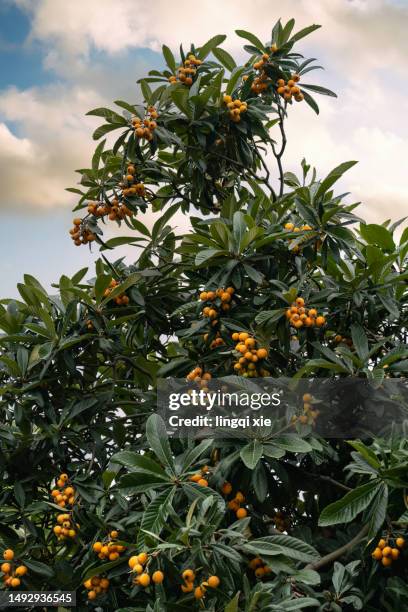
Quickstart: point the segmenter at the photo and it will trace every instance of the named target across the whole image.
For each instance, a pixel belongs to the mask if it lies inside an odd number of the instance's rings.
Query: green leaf
[[[94,140],[97,140],[106,134],[117,129],[124,126],[122,125],[124,124],[115,124],[105,123],[97,128],[94,132],[92,136]]]
[[[345,162],[336,167],[322,180],[318,189],[315,196],[315,199],[322,197],[332,186],[336,181],[340,179],[343,174],[357,163],[356,161],[348,161],[350,162]]]
[[[314,548],[300,539],[281,534],[283,535],[274,535],[252,540],[244,545],[243,549],[263,558],[264,557],[282,555],[306,563],[316,561],[319,557],[319,555],[315,548]]]
[[[319,526],[325,526],[342,523],[348,523],[354,520],[356,516],[366,509],[375,497],[380,486],[378,480],[375,480],[358,487],[352,491],[348,493],[341,499],[327,506],[322,512],[319,519]]]
[[[130,495],[139,493],[143,493],[149,490],[164,487],[169,485],[156,475],[152,473],[142,472],[131,472],[122,476],[122,477],[119,483],[119,488],[123,493],[125,495]]]
[[[163,44],[162,48],[162,52],[167,65],[172,73],[175,73],[177,67],[175,59],[173,54],[169,47]]]
[[[360,325],[356,324],[351,324],[351,336],[358,355],[360,359],[364,362],[368,357],[369,351],[368,340],[364,330]]]
[[[98,302],[102,300],[104,292],[108,288],[110,283],[112,279],[111,275],[100,274],[97,277],[94,288],[95,292],[95,297]]]
[[[321,26],[317,24],[313,24],[313,25],[306,27],[298,32],[290,38],[289,42],[293,44],[294,43],[298,41],[307,36],[321,27]]]
[[[236,68],[236,63],[234,59],[228,52],[223,49],[218,47],[218,48],[213,49],[213,54],[216,58],[225,68],[231,72]]]
[[[305,440],[299,436],[294,434],[287,434],[272,439],[271,442],[274,446],[287,450],[287,451],[296,453],[301,452],[310,452],[313,450],[311,445]]]
[[[224,611],[225,612],[239,612],[239,604],[240,592],[238,591],[230,602],[225,606]]]
[[[360,223],[360,232],[364,240],[370,244],[376,245],[383,249],[388,250],[394,250],[395,246],[393,238],[391,233],[383,226],[375,224],[366,224]]]
[[[260,52],[261,53],[265,53],[266,49],[263,43],[253,34],[247,31],[243,30],[235,30],[235,31],[238,36],[247,40],[257,48]]]
[[[54,575],[54,571],[52,567],[41,562],[30,559],[25,558],[24,563],[28,568],[28,569],[34,573],[47,578],[52,578]]]
[[[217,47],[225,41],[227,35],[216,35],[209,40],[203,45],[200,48],[197,53],[197,57],[202,60],[203,60]]]
[[[159,535],[166,523],[176,489],[175,487],[171,487],[168,491],[167,489],[158,495],[153,501],[149,503],[143,515],[140,527],[141,531],[140,535],[138,539],[138,543],[141,544],[145,537],[144,531],[158,535]]]
[[[156,414],[152,414],[148,419],[146,425],[146,435],[150,446],[160,461],[170,469],[174,474],[174,461],[167,435],[165,424],[162,418]]]
[[[149,104],[152,95],[152,91],[150,87],[145,79],[142,79],[139,81],[143,97],[146,103]]]
[[[122,451],[117,453],[111,457],[111,463],[117,463],[128,468],[139,472],[141,471],[153,474],[166,481],[168,481],[168,477],[160,465],[152,459],[145,455],[141,455],[131,451]]]
[[[226,88],[226,94],[227,94],[231,95],[233,92],[238,81],[245,70],[245,67],[239,66],[232,71],[231,75]]]
[[[240,456],[245,465],[250,469],[254,470],[263,453],[263,445],[258,440],[254,439],[251,442],[241,449]]]

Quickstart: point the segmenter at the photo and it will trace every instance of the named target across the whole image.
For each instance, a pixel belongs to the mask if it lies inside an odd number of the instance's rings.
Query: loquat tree
[[[28,590],[77,591],[77,608],[125,612],[202,610],[232,612],[311,610],[396,610],[408,605],[406,536],[408,517],[408,442],[400,436],[356,440],[325,439],[312,430],[320,412],[312,396],[305,396],[299,423],[309,427],[309,435],[282,435],[275,430],[249,438],[189,440],[168,437],[163,420],[156,414],[158,379],[170,377],[186,378],[205,390],[211,379],[235,375],[238,379],[270,377],[362,378],[381,384],[385,378],[403,378],[408,368],[407,324],[408,230],[395,237],[399,223],[367,224],[354,214],[356,206],[334,192],[336,181],[356,163],[344,162],[323,178],[303,159],[299,177],[283,169],[287,121],[300,103],[319,113],[314,95],[336,95],[308,79],[319,66],[298,52],[298,43],[320,26],[313,25],[294,33],[294,19],[284,25],[278,21],[265,45],[252,33],[238,29],[249,59],[241,66],[221,46],[226,36],[218,35],[199,47],[181,48],[178,59],[163,45],[164,71],[152,71],[140,83],[143,104],[116,100],[116,110],[101,107],[87,113],[105,119],[92,135],[98,143],[89,168],[79,170],[80,185],[69,190],[79,196],[71,234],[74,244],[100,247],[93,279],[85,268],[71,277],[61,276],[52,296],[29,274],[18,287],[21,300],[1,300],[0,537],[2,588],[16,593]],[[123,244],[136,246],[135,263],[113,258],[111,251]],[[175,213],[187,215],[192,227],[181,235],[170,224]],[[104,240],[103,227],[112,222],[120,229],[116,237]],[[160,212],[151,230],[141,220],[143,213]]]

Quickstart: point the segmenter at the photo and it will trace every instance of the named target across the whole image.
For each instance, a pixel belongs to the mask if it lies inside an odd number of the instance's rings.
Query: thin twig
[[[333,562],[344,555],[346,553],[350,551],[365,538],[369,530],[369,525],[366,523],[353,539],[346,544],[326,555],[319,559],[318,561],[308,564],[305,569],[310,569],[317,570]]]

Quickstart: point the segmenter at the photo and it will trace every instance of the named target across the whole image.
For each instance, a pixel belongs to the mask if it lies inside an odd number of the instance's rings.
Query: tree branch
[[[346,544],[332,552],[322,557],[322,558],[315,562],[308,564],[304,569],[310,569],[317,570],[326,565],[333,562],[344,555],[346,553],[352,550],[360,541],[364,539],[367,534],[369,529],[369,525],[367,523],[357,534],[355,537]]]

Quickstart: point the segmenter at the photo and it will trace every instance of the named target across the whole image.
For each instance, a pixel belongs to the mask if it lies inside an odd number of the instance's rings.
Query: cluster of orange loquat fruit
[[[405,546],[405,541],[403,537],[398,537],[394,539],[387,537],[386,539],[382,538],[379,540],[376,547],[372,553],[372,558],[376,560],[381,562],[384,567],[388,567],[391,566],[392,562],[399,558],[401,549]],[[392,547],[392,541],[394,541],[394,545]]]
[[[238,491],[233,498],[228,501],[227,506],[231,511],[235,512],[237,519],[242,519],[247,517],[248,513],[247,509],[240,506],[245,502],[245,495],[240,491]],[[228,497],[232,493],[233,489],[231,483],[225,481],[221,488],[223,495]]]
[[[103,217],[107,216],[110,221],[120,220],[125,218],[125,216],[130,216],[134,213],[123,203],[124,202],[120,203],[116,196],[109,204],[101,202],[97,203],[93,202],[89,202],[87,209],[88,213],[96,217]]]
[[[129,298],[126,294],[122,293],[114,298],[114,302],[118,305],[128,305],[130,300],[129,299]],[[112,279],[109,286],[104,292],[104,297],[108,297],[113,290],[117,287],[119,283],[116,279]]]
[[[238,99],[233,100],[231,95],[224,94],[223,98],[223,102],[226,106],[229,112],[229,118],[234,122],[238,123],[241,119],[241,114],[247,112],[247,103]]]
[[[195,586],[195,582],[196,574],[192,569],[188,568],[182,572],[182,577],[184,582],[181,586],[181,590],[185,593],[189,593],[194,591],[194,597],[199,600],[204,598],[207,588],[218,588],[221,582],[218,576],[214,575],[209,576],[206,580],[202,581],[198,586]]]
[[[191,52],[187,57],[181,66],[180,65],[177,71],[177,76],[173,75],[169,77],[169,83],[174,84],[180,82],[190,87],[193,83],[193,79],[197,71],[197,67],[201,65],[202,61],[194,56]]]
[[[119,544],[114,541],[118,539],[119,535],[118,530],[112,530],[110,533],[108,538],[104,541],[96,541],[92,546],[93,551],[98,555],[99,559],[103,560],[107,559],[112,562],[117,560],[120,556],[121,553],[125,552],[126,548],[124,545]]]
[[[283,78],[277,80],[277,93],[283,97],[286,102],[290,102],[294,98],[298,102],[304,101],[304,96],[297,84],[300,80],[300,75],[294,73],[286,82]]]
[[[128,561],[128,564],[133,574],[135,574],[133,581],[135,585],[136,584],[145,588],[149,586],[151,582],[157,584],[161,584],[164,579],[164,575],[162,571],[156,570],[151,576],[146,570],[146,564],[149,558],[147,552],[142,552],[137,555],[132,556]]]
[[[119,184],[120,189],[122,190],[122,194],[124,198],[137,196],[140,197],[144,197],[146,194],[146,189],[144,183],[139,180],[136,176],[136,167],[132,164],[128,164],[126,171],[127,173],[122,176],[122,180]]]
[[[75,539],[78,533],[79,529],[79,524],[75,523],[71,513],[62,513],[57,515],[57,524],[53,528],[53,532],[57,537],[58,541],[64,541],[68,539]]]
[[[131,122],[134,129],[134,133],[136,137],[140,140],[144,139],[150,142],[153,138],[153,131],[157,128],[157,124],[156,120],[158,117],[158,113],[154,106],[148,106],[147,111],[143,120],[137,116],[133,118]]]
[[[21,584],[21,578],[28,573],[28,567],[22,564],[17,564],[15,560],[15,552],[11,549],[6,549],[3,553],[4,562],[1,564],[0,569],[3,574],[2,579],[5,587],[18,588]]]
[[[294,424],[298,422],[304,424],[314,425],[316,420],[321,412],[313,407],[313,396],[309,393],[305,393],[302,398],[303,400],[303,410],[302,414],[298,416],[294,415],[290,421]]]
[[[203,369],[198,366],[191,371],[187,374],[186,379],[189,381],[194,381],[198,385],[205,391],[209,391],[208,384],[212,377],[211,373],[207,372],[203,372]]]
[[[95,576],[83,582],[83,586],[88,590],[88,599],[92,600],[96,599],[99,595],[103,595],[108,591],[110,582],[108,578],[99,576]]]
[[[263,347],[258,347],[258,341],[247,332],[235,332],[231,334],[232,341],[237,342],[235,349],[237,355],[241,355],[233,365],[235,372],[239,375],[244,377],[269,376],[271,372],[262,367],[263,362],[269,355],[268,349]]]
[[[205,465],[200,470],[200,472],[198,472],[190,476],[190,480],[201,486],[207,487],[208,485],[208,476],[211,474],[209,466]]]
[[[250,561],[249,561],[248,565],[250,569],[254,571],[255,576],[260,579],[268,575],[272,572],[271,568],[259,557],[256,557]]]
[[[258,73],[251,84],[251,92],[258,94],[266,91],[272,80],[267,74],[265,70],[265,65],[269,62],[271,52],[273,55],[278,49],[274,43],[270,48],[270,53],[264,53],[257,60],[253,65],[254,70],[258,71]],[[249,77],[249,75],[245,75],[242,80],[246,81]]]
[[[305,300],[301,297],[297,297],[296,299],[286,311],[286,317],[292,327],[293,327],[297,330],[303,327],[323,327],[326,323],[325,317],[321,314],[319,314],[316,308],[309,308],[305,306]]]
[[[87,244],[93,242],[96,238],[95,234],[87,228],[86,224],[83,224],[83,220],[80,218],[73,218],[73,227],[69,231],[71,238],[76,246],[79,246],[83,244]]]
[[[217,327],[219,323],[219,318],[222,312],[228,312],[231,308],[233,300],[233,295],[236,290],[232,287],[227,287],[226,289],[222,288],[217,288],[214,292],[213,290],[201,292],[199,296],[200,299],[203,303],[202,315],[210,321],[212,327]]]
[[[52,488],[51,493],[54,502],[59,506],[63,508],[68,505],[72,507],[75,502],[75,489],[69,482],[69,477],[67,473],[62,473],[56,480],[55,487]]]

